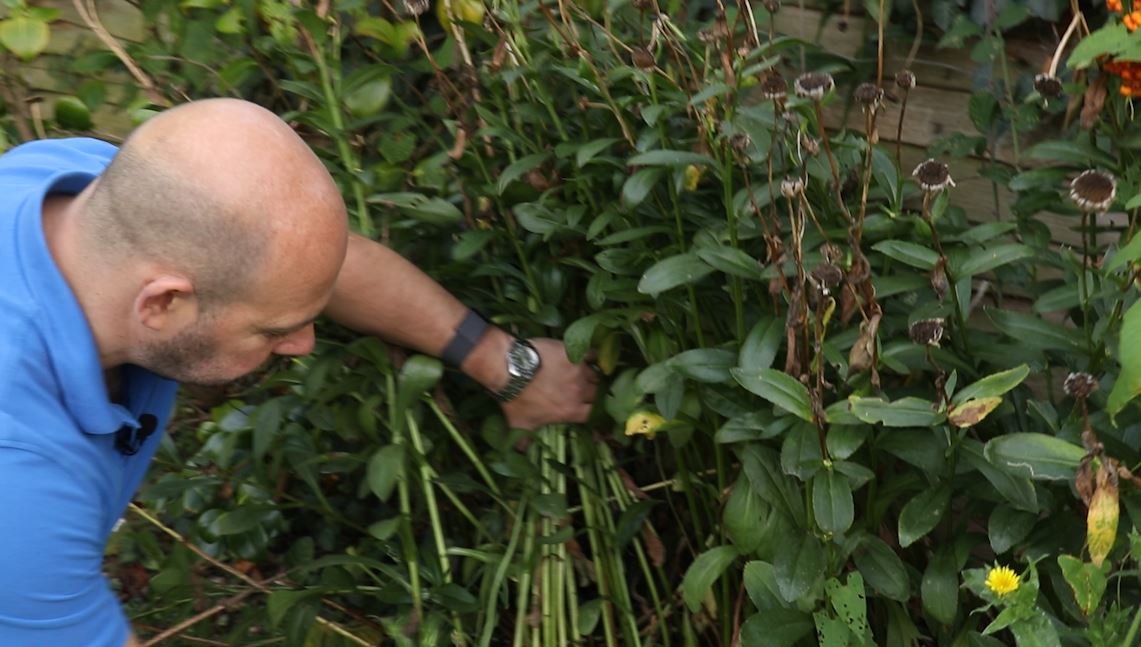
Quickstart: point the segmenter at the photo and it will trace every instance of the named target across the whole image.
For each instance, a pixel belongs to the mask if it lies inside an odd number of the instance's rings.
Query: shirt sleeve
[[[0,440],[0,645],[7,647],[66,645],[98,647],[123,647],[129,635],[129,625],[101,570],[104,547],[99,497],[77,477],[34,448]]]

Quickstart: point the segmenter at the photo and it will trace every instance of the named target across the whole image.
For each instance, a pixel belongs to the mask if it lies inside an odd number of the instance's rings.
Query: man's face
[[[296,356],[311,352],[315,342],[314,321],[329,301],[339,265],[316,275],[312,272],[281,273],[252,291],[252,296],[230,304],[214,306],[172,337],[144,345],[137,363],[160,375],[184,383],[210,385],[230,382],[256,370],[272,355]]]

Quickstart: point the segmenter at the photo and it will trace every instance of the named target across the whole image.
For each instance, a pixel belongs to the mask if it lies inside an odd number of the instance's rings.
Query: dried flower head
[[[765,8],[770,14],[774,14],[780,9],[781,5],[780,0],[763,0],[762,4]]]
[[[802,98],[807,98],[816,101],[821,101],[824,97],[834,86],[834,80],[830,74],[819,72],[810,72],[801,75],[795,80],[794,89],[797,95]]]
[[[781,183],[781,194],[785,197],[791,199],[795,197],[804,190],[804,184],[802,179],[798,177],[786,176]]]
[[[987,588],[1000,597],[1004,596],[1017,590],[1020,584],[1020,577],[1011,568],[1004,566],[996,566],[988,571],[985,581]]]
[[[909,70],[902,70],[895,75],[895,82],[898,87],[906,92],[914,88],[916,84],[916,78],[913,72]]]
[[[771,72],[761,79],[760,87],[763,98],[767,100],[782,100],[786,98],[788,86],[787,82],[778,72]]]
[[[828,296],[837,287],[843,279],[843,273],[838,266],[828,263],[822,263],[814,268],[809,275],[810,279],[817,285],[824,296]]]
[[[1084,212],[1104,212],[1111,206],[1116,194],[1116,179],[1110,174],[1103,171],[1090,169],[1081,173],[1070,183],[1070,199]]]
[[[1110,458],[1103,458],[1095,479],[1096,487],[1087,509],[1087,533],[1086,542],[1092,564],[1100,567],[1113,548],[1120,519],[1120,503],[1119,482],[1116,461]]]
[[[944,320],[940,318],[927,319],[919,320],[911,324],[909,328],[909,336],[912,342],[920,345],[933,346],[938,346],[944,334]]]
[[[844,251],[838,244],[831,242],[825,242],[820,248],[820,254],[826,263],[834,265],[838,264],[844,257]]]
[[[1086,398],[1098,389],[1098,381],[1091,374],[1084,372],[1071,372],[1065,379],[1063,385],[1063,390],[1068,396],[1080,399]]]
[[[415,17],[422,15],[427,11],[430,5],[430,0],[404,0],[401,2],[404,13],[410,16]]]
[[[854,90],[854,98],[865,112],[872,111],[877,111],[881,106],[884,95],[883,89],[872,83],[862,83]]]
[[[1057,77],[1044,73],[1035,75],[1034,86],[1041,96],[1047,99],[1053,99],[1061,96],[1063,89],[1061,82]]]
[[[801,146],[807,155],[815,157],[814,156],[818,155],[820,148],[820,141],[802,132],[800,132],[799,141]]]
[[[697,33],[697,36],[699,41],[706,45],[711,45],[715,43],[717,38],[712,27],[701,28]]]
[[[937,193],[950,186],[956,186],[949,173],[948,166],[933,159],[929,159],[917,165],[912,174],[918,181],[922,190],[929,193]]]
[[[641,11],[645,11],[649,9],[653,6],[653,0],[631,0],[631,5],[637,10]]]
[[[640,69],[653,69],[656,63],[653,54],[647,49],[643,47],[636,47],[631,50],[631,59],[634,66]]]
[[[730,145],[737,154],[744,155],[751,144],[751,137],[746,133],[742,132],[733,135],[730,139]]]
[[[800,129],[802,122],[801,116],[798,112],[791,110],[786,110],[780,114],[780,124],[785,127],[793,131],[796,131]]]

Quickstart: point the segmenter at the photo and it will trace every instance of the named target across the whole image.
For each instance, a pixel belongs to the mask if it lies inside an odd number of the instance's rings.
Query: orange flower
[[[1129,14],[1124,16],[1123,22],[1129,32],[1134,32],[1141,24],[1141,10],[1134,10]]]
[[[1123,11],[1122,0],[1106,0],[1106,5],[1108,10],[1115,12],[1120,13]]]

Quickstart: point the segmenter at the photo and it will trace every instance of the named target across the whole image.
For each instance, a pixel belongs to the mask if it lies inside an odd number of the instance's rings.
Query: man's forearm
[[[360,236],[352,235],[349,241],[348,252],[326,313],[339,322],[362,333],[371,334],[420,352],[439,356],[467,312],[468,308],[413,264],[385,246]],[[492,326],[460,368],[489,388],[498,388],[506,378],[503,358],[510,343],[510,335]]]

